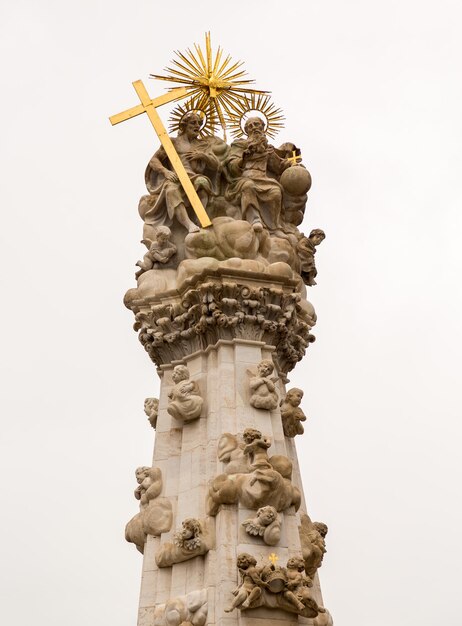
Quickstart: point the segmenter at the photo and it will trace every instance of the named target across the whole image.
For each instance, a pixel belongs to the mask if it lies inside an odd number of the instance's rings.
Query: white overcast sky
[[[158,392],[158,377],[132,329],[132,314],[122,305],[123,292],[134,285],[134,264],[142,253],[138,199],[144,192],[144,168],[159,142],[144,116],[112,128],[106,118],[138,102],[130,82],[142,77],[152,95],[163,93],[164,85],[147,79],[150,72],[161,72],[176,49],[185,50],[211,29],[213,43],[246,63],[248,72],[285,112],[287,123],[276,142],[295,141],[314,180],[303,228],[323,227],[328,236],[317,251],[318,283],[309,296],[318,313],[317,340],[291,376],[291,383],[305,389],[304,409],[312,418],[297,441],[310,515],[329,524],[328,551],[320,575],[324,598],[337,626],[433,626],[458,623],[461,573],[460,435],[461,277],[462,9],[458,0],[325,0],[200,2],[1,0],[0,35],[2,131],[0,140],[2,317],[1,541],[0,622],[6,626],[126,626],[135,624],[142,558],[123,538],[124,523],[138,510],[133,494],[135,467],[150,463],[154,435],[143,414],[143,399]]]

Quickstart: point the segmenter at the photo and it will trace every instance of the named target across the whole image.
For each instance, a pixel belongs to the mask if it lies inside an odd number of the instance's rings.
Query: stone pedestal
[[[152,465],[162,472],[162,489],[159,497],[167,498],[172,506],[173,520],[170,531],[157,536],[148,535],[144,546],[143,569],[138,626],[269,626],[288,626],[298,624],[330,624],[326,613],[321,613],[315,620],[281,608],[264,606],[225,612],[234,598],[233,591],[240,583],[236,560],[240,553],[252,554],[259,565],[284,566],[290,557],[301,555],[305,547],[300,536],[301,516],[307,514],[294,440],[284,436],[279,403],[285,396],[286,375],[302,357],[313,336],[309,333],[315,318],[311,307],[301,296],[296,281],[289,278],[217,269],[186,281],[180,289],[143,298],[128,297],[126,302],[135,314],[140,340],[157,367],[161,385]],[[234,448],[234,460],[229,458],[227,447],[233,451],[233,438],[222,438],[227,433],[242,442],[242,434],[249,428],[257,430],[271,442],[266,456],[284,477],[283,489],[298,494],[293,505],[279,507],[280,535],[276,545],[268,545],[262,537],[249,534],[242,523],[255,516],[257,507],[245,507],[264,484],[258,480],[251,486],[251,476],[273,472],[255,462],[251,473],[233,473],[231,463],[240,463],[244,457]],[[172,375],[175,365],[187,365],[190,378],[203,401],[199,417],[186,422],[169,414],[170,394],[175,385]],[[250,383],[258,364],[265,359],[273,362],[278,405],[270,409],[252,407]],[[191,557],[179,563],[175,536],[190,517],[200,522],[202,530],[202,548],[193,548]],[[214,482],[221,475],[243,484],[244,494],[234,503],[211,501]],[[310,592],[319,606],[323,605],[318,579],[315,574]],[[174,553],[172,565],[158,567],[159,555]]]

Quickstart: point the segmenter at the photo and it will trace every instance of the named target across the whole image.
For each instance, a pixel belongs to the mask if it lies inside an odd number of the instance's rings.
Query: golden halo
[[[227,123],[233,136],[237,139],[245,135],[244,127],[247,119],[253,115],[261,118],[265,123],[265,132],[272,140],[284,125],[283,120],[285,119],[281,109],[275,107],[268,95],[257,94],[252,95],[233,105],[233,112],[227,116]]]
[[[214,109],[201,98],[193,98],[182,104],[178,104],[173,110],[170,115],[169,122],[169,132],[178,132],[182,121],[186,115],[192,112],[198,114],[202,121],[201,129],[199,133],[201,137],[210,136],[214,135],[215,128],[219,125],[219,121]]]

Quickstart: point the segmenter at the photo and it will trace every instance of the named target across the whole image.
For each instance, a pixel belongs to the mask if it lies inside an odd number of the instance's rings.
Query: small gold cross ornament
[[[297,155],[295,150],[292,151],[292,156],[287,158],[288,161],[290,161],[292,166],[299,164],[297,163],[302,160],[301,154],[299,154]]]
[[[277,562],[279,559],[279,558],[274,552],[270,554],[268,558],[269,559],[273,566],[275,566]]]
[[[178,99],[184,97],[188,94],[188,89],[182,87],[174,89],[168,93],[155,99],[151,99],[142,81],[139,80],[132,83],[139,97],[141,104],[115,115],[111,116],[109,119],[112,125],[114,125],[143,113],[147,114],[171,163],[189,201],[200,222],[201,226],[205,228],[212,224],[204,208],[176,150],[155,108],[161,105]]]

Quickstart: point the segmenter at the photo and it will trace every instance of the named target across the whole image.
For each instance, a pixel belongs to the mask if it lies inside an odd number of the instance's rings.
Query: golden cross
[[[271,562],[273,566],[275,566],[277,561],[279,560],[279,558],[274,552],[270,554],[268,558]]]
[[[303,160],[302,159],[301,154],[299,154],[297,155],[295,150],[292,151],[292,156],[287,158],[287,160],[291,162],[292,165],[297,165],[299,161]]]
[[[154,99],[151,99],[142,81],[139,80],[132,83],[139,97],[141,104],[115,115],[111,116],[109,119],[112,125],[114,125],[143,113],[147,114],[174,169],[189,201],[200,222],[201,226],[205,228],[212,224],[188,175],[180,158],[155,108],[161,105],[181,98],[188,94],[187,88],[177,88],[164,95]]]

